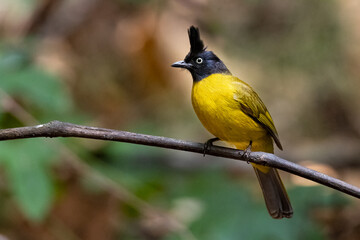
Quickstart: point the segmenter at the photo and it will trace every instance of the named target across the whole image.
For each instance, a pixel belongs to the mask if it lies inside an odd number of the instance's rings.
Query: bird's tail
[[[293,214],[293,210],[288,196],[285,188],[281,180],[277,170],[273,168],[262,166],[256,164],[252,164],[253,166],[260,184],[269,214],[276,219],[285,218],[283,217],[290,218]]]

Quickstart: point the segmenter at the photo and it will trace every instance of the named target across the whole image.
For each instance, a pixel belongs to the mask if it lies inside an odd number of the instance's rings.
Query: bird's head
[[[183,61],[178,61],[171,65],[173,67],[183,68],[189,70],[192,75],[194,81],[199,81],[215,73],[231,74],[223,62],[211,51],[206,51],[204,44],[200,37],[199,29],[192,26],[188,29],[188,33],[191,47],[189,52]]]

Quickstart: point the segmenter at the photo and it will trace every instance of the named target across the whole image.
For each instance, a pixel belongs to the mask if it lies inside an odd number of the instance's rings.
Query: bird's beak
[[[192,64],[184,62],[185,61],[179,61],[174,63],[170,66],[172,67],[181,68],[190,69],[192,66]]]

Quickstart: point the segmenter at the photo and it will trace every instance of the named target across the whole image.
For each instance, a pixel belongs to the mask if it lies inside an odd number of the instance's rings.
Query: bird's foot
[[[204,143],[203,151],[203,155],[205,158],[206,153],[211,147],[212,145],[213,147],[213,143],[220,140],[220,139],[216,137],[217,138],[212,138],[208,140]]]
[[[251,151],[252,145],[252,140],[250,140],[250,142],[246,149],[244,151],[242,155],[242,157],[247,161],[245,162],[249,163],[248,159],[249,159]]]

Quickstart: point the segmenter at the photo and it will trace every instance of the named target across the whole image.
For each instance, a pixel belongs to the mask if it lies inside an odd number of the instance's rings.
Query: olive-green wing
[[[265,105],[260,98],[256,92],[247,84],[239,80],[239,88],[234,98],[239,104],[242,111],[245,113],[255,121],[262,125],[269,133],[273,138],[278,148],[282,150],[282,146],[279,139],[277,131],[273,122],[272,118]]]

